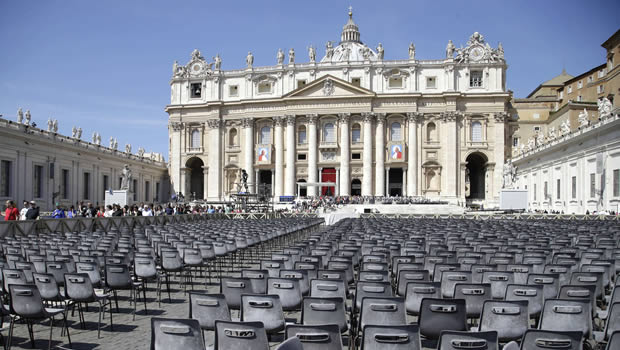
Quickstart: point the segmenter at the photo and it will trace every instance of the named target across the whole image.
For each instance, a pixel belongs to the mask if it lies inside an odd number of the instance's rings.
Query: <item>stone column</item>
[[[208,197],[208,172],[209,168],[206,166],[202,166],[203,172],[203,198],[206,200]]]
[[[283,195],[284,183],[284,158],[283,135],[283,125],[285,120],[284,117],[275,117],[274,120],[275,125],[274,132],[275,154],[275,185],[274,196],[278,197]]]
[[[375,189],[375,196],[381,196],[385,195],[385,187],[386,182],[385,177],[385,133],[384,129],[385,119],[385,113],[376,113],[375,144],[376,151],[375,160],[375,172],[376,176]]]
[[[318,178],[318,182],[322,181],[321,180],[321,178],[320,174],[322,174],[323,169],[321,166],[318,170],[319,175]],[[317,195],[320,196],[322,193],[322,186],[319,186],[317,187],[318,191]]]
[[[272,171],[271,174],[271,196],[275,196],[275,171]]]
[[[222,155],[221,148],[221,131],[222,121],[219,119],[208,119],[207,123],[209,130],[209,159],[208,157],[209,168],[212,169],[209,179],[208,188],[208,199],[217,201],[222,199],[222,174],[221,159]]]
[[[181,134],[184,127],[184,124],[180,122],[170,122],[169,127],[169,132],[171,133],[170,156],[169,162],[170,168],[171,183],[173,188],[173,192],[176,193],[183,190],[183,182],[181,174],[181,158],[182,151]],[[115,189],[117,188],[117,179],[115,175],[110,180],[111,187]],[[73,190],[69,192],[72,194]]]
[[[340,182],[340,190],[339,195],[346,196],[350,195],[350,148],[349,125],[350,113],[342,113],[338,115],[339,119],[340,137],[340,174],[339,178]]]
[[[385,190],[384,194],[385,196],[389,196],[390,193],[389,188],[389,175],[390,167],[385,167]]]
[[[242,124],[244,132],[244,169],[248,175],[248,183],[250,184],[248,189],[250,193],[257,193],[257,188],[255,182],[255,174],[253,169],[254,159],[254,127],[253,129],[254,122],[252,118],[245,118],[242,120]]]
[[[407,186],[408,184],[407,177],[408,173],[408,169],[407,168],[403,168],[403,175],[402,192],[402,196],[407,196],[408,194]]]
[[[418,132],[418,123],[423,118],[423,114],[418,112],[407,113],[408,125],[408,155],[407,162],[408,160],[407,182],[407,194],[410,196],[420,195],[417,188],[418,178],[418,142],[417,138]]]
[[[499,168],[503,167],[504,161],[504,148],[505,146],[503,141],[505,136],[505,125],[509,117],[509,114],[505,112],[501,112],[494,115],[494,125],[493,123],[494,133],[493,138],[494,142],[493,149],[494,147],[493,161]],[[488,201],[492,198],[498,205],[499,201],[499,191],[502,186],[502,172],[498,171],[493,173],[493,177],[489,176],[489,181],[492,181],[493,185],[493,191],[489,195]],[[490,139],[486,139],[488,143]]]
[[[295,119],[295,115],[286,115],[286,160],[285,181],[285,185],[284,194],[288,196],[293,196],[296,194],[295,187],[296,187],[295,158],[295,138],[295,127],[296,123]]]
[[[445,166],[442,170],[442,182],[441,195],[447,199],[455,200],[457,196],[457,188],[459,180],[457,171],[459,159],[458,154],[458,128],[457,128],[459,113],[455,111],[449,111],[441,114],[443,122],[443,126],[442,130],[443,134],[442,151],[444,153],[445,161]]]
[[[185,197],[185,198],[189,199],[191,196],[191,168],[184,167],[182,170],[184,181],[184,186],[183,191],[182,191]],[[136,188],[132,188],[134,193],[138,192]],[[134,185],[133,184],[129,186],[131,187],[130,188]]]
[[[318,118],[318,114],[307,115],[308,124],[307,128],[308,138],[308,183],[313,183],[318,182],[317,177],[317,167],[318,161],[317,146],[317,129],[316,127]],[[313,186],[309,186],[307,189],[307,196],[317,196],[317,187]]]
[[[372,196],[372,121],[375,116],[371,113],[362,113],[363,121],[363,167],[362,190],[362,196]]]
[[[341,186],[342,182],[340,177],[341,175],[341,169],[337,167],[336,170],[336,183],[333,195],[336,196],[338,196],[343,195],[341,191]]]
[[[260,189],[259,184],[260,186],[259,179],[259,169],[255,169],[254,174],[254,185],[250,186],[250,188],[254,187],[254,193],[259,194]]]

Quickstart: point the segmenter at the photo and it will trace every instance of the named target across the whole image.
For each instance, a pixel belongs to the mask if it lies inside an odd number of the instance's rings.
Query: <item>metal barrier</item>
[[[618,221],[620,220],[620,216],[612,215],[585,215],[563,214],[536,214],[532,213],[500,214],[486,214],[482,213],[468,214],[395,214],[370,213],[359,214],[361,218],[416,218],[439,219],[464,219],[487,220],[516,220],[520,219],[535,220],[603,220]]]

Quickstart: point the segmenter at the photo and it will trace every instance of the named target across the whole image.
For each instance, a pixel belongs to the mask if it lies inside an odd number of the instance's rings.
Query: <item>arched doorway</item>
[[[361,196],[361,180],[359,179],[353,179],[351,182],[351,192],[350,192],[352,196]]]
[[[189,187],[190,193],[185,194],[186,198],[200,199],[204,199],[204,174],[203,169],[204,163],[200,158],[196,157],[191,157],[186,163],[186,167],[190,169],[190,175],[189,179],[190,183]]]
[[[481,153],[477,152],[469,155],[466,159],[467,164],[466,167],[465,183],[466,187],[466,199],[471,200],[485,200],[485,181],[487,157]]]

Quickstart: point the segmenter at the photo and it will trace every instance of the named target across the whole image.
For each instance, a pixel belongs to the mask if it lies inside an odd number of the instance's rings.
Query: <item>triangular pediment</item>
[[[374,92],[367,89],[356,86],[348,82],[330,75],[325,75],[315,80],[304,86],[294,90],[283,96],[284,99],[305,98],[319,98],[342,97],[368,97],[375,96]]]

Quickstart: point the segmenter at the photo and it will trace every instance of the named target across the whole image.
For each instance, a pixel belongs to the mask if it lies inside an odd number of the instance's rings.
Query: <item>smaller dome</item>
[[[330,43],[325,56],[321,60],[321,62],[352,62],[369,60],[370,61],[377,61],[378,57],[376,53],[366,45],[361,42],[360,37],[361,37],[358,26],[354,22],[352,18],[352,8],[349,6],[349,18],[343,29],[341,36],[341,40],[338,46],[332,49]]]

